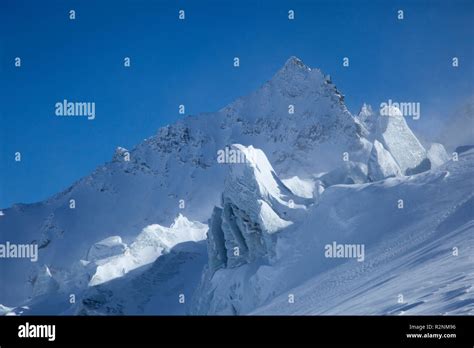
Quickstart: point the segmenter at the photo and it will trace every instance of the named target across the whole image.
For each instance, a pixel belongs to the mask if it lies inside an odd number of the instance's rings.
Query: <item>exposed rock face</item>
[[[372,109],[371,105],[364,103],[361,108],[357,116],[357,120],[362,124],[366,131],[365,135],[369,138],[375,133],[376,126],[377,116]]]
[[[49,294],[59,289],[59,285],[57,281],[53,277],[50,270],[47,266],[42,266],[33,282],[33,297]]]

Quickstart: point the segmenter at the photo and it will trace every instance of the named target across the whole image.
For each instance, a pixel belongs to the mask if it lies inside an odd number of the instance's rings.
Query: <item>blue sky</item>
[[[349,110],[356,113],[365,100],[376,107],[387,99],[420,102],[422,115],[420,121],[409,124],[428,138],[435,135],[453,110],[474,92],[473,43],[474,1],[468,1],[269,1],[146,1],[142,0],[88,1],[43,1],[1,0],[0,9],[0,208],[19,202],[29,203],[41,200],[61,190],[110,159],[117,145],[131,148],[145,138],[155,134],[158,128],[179,119],[178,104],[186,104],[186,114],[215,111],[238,97],[256,89],[279,69],[290,55],[299,56],[308,66],[321,68],[345,95]],[[96,102],[96,119],[55,117],[54,104],[63,100]],[[234,69],[231,62],[236,55],[241,58],[241,68]],[[456,70],[451,65],[452,56],[459,57],[460,65]],[[296,19],[290,22],[286,16],[289,9],[295,10]],[[131,58],[131,69],[122,67],[125,55]],[[178,20],[178,9],[186,10],[186,21]],[[22,57],[22,68],[14,68],[14,57]],[[350,57],[350,68],[342,67],[342,57]],[[405,20],[397,20],[397,9],[404,9]],[[18,150],[22,155],[22,162],[14,162],[14,154]],[[68,11],[76,10],[76,20],[69,20]]]

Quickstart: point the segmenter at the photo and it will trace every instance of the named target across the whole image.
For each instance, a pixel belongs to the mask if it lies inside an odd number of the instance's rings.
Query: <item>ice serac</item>
[[[216,208],[212,217],[208,240],[210,252],[210,266],[214,269],[219,266],[231,268],[263,257],[269,260],[274,256],[274,239],[273,234],[291,225],[291,219],[306,208],[305,200],[294,195],[277,176],[265,155],[262,151],[251,146],[247,147],[237,144],[232,146],[233,149],[242,153],[247,160],[243,163],[235,164],[230,167],[229,174],[226,179],[224,191],[222,197],[222,208]]]
[[[196,303],[191,312],[196,313],[211,313],[232,314],[239,313],[247,304],[232,300],[233,295],[237,296],[244,289],[238,289],[244,278],[245,270],[260,264],[271,264],[278,259],[278,252],[276,246],[278,235],[292,226],[294,220],[302,219],[313,199],[295,196],[283,183],[278,177],[263,151],[252,146],[232,145],[232,148],[242,152],[247,160],[243,163],[234,164],[230,167],[222,197],[221,207],[216,207],[212,216],[207,240],[209,261],[195,299]],[[259,295],[255,295],[254,301],[259,301]]]
[[[427,152],[408,126],[400,110],[390,105],[387,110],[384,111],[384,115],[378,117],[376,132],[376,138],[392,156],[400,168],[403,174],[412,175],[430,169],[430,163],[427,157]]]
[[[431,163],[432,167],[432,168],[436,168],[440,166],[449,160],[450,160],[449,156],[446,151],[443,145],[439,143],[432,143],[430,146],[429,150],[427,152],[427,156]]]
[[[371,154],[369,159],[368,166],[368,177],[370,181],[376,181],[384,179],[390,177],[398,176],[402,175],[402,172],[390,153],[385,149],[381,143],[375,140],[373,146]]]
[[[94,286],[122,276],[140,267],[147,265],[153,262],[162,255],[169,252],[173,247],[180,243],[190,241],[197,242],[205,239],[208,226],[198,222],[189,221],[185,216],[179,214],[170,228],[155,224],[145,227],[142,231],[128,247],[122,243],[120,237],[111,237],[94,245],[91,249],[94,253],[89,255],[89,259],[94,261],[96,268],[89,282],[89,286]]]

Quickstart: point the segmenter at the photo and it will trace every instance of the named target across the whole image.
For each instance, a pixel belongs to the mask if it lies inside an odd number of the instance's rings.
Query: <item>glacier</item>
[[[159,129],[157,133],[130,150],[118,146],[110,161],[66,189],[42,202],[31,204],[16,204],[1,211],[0,220],[1,241],[38,244],[39,262],[35,264],[25,260],[0,260],[0,315],[58,314],[63,315],[186,314],[458,314],[473,313],[473,218],[472,199],[474,155],[467,142],[455,161],[440,143],[433,143],[426,150],[395,107],[384,117],[365,103],[357,115],[352,115],[345,105],[343,96],[328,76],[318,69],[310,68],[296,57],[290,57],[280,70],[257,90],[240,98],[216,112],[187,117]],[[365,262],[324,258],[324,245],[333,242],[365,245]],[[228,148],[243,154],[246,160],[221,163],[217,156]],[[396,302],[401,293],[405,302]]]
[[[277,257],[270,261],[263,259],[240,266],[237,273],[228,267],[206,273],[197,291],[191,314],[247,314],[270,315],[293,314],[306,315],[327,314],[472,314],[474,307],[473,282],[474,222],[473,218],[474,200],[472,171],[474,167],[474,149],[461,154],[459,161],[449,162],[435,170],[412,176],[395,177],[371,183],[332,186],[325,190],[318,204],[310,206],[305,218],[279,232],[272,251]],[[364,262],[324,258],[324,245],[334,242],[364,245],[366,252]],[[407,205],[401,210],[396,204],[401,197]],[[434,202],[431,198],[437,194],[444,198]],[[399,295],[403,295],[403,301],[399,303]]]

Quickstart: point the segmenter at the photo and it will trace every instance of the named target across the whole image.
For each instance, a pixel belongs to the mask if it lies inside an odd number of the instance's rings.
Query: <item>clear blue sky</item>
[[[299,56],[308,66],[321,68],[346,96],[347,105],[352,112],[357,112],[362,102],[366,101],[377,106],[388,99],[421,102],[422,119],[413,126],[423,133],[434,134],[451,110],[473,93],[473,73],[474,1],[468,1],[269,1],[172,1],[116,0],[112,1],[56,0],[0,0],[0,208],[19,202],[29,203],[41,200],[63,189],[111,158],[116,146],[131,148],[143,139],[156,133],[157,129],[178,119],[178,104],[186,104],[186,114],[215,111],[240,96],[249,93],[271,77],[291,55]],[[53,104],[64,99],[75,101],[95,101],[97,119],[55,117]],[[235,70],[231,64],[234,56],[241,57],[241,67]],[[460,67],[454,70],[450,64],[453,56],[460,57]],[[131,57],[132,67],[126,70],[122,64],[125,56]],[[290,22],[286,16],[289,9],[296,10],[296,19]],[[186,21],[178,21],[178,9],[186,10]],[[350,68],[342,68],[342,57],[350,57]],[[22,57],[22,68],[14,68],[14,57]],[[76,10],[76,20],[70,21],[67,16],[70,9]],[[397,20],[397,9],[404,9],[405,20]],[[22,152],[22,162],[14,162],[15,151]]]

